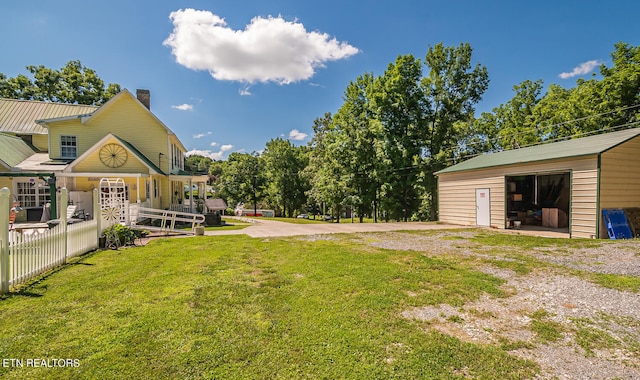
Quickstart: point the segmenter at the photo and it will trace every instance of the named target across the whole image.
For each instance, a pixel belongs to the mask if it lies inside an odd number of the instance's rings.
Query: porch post
[[[148,207],[152,208],[156,208],[154,206],[154,199],[155,199],[154,195],[156,190],[154,186],[154,182],[153,177],[152,175],[147,178],[147,179],[149,183],[148,185],[149,191],[149,199],[147,200],[149,204]]]
[[[139,204],[141,203],[140,196],[140,176],[136,177],[136,189],[137,203]]]
[[[194,208],[193,210],[194,203],[193,192],[192,183],[192,179],[193,178],[189,177],[189,195],[190,203],[189,212],[194,213]]]
[[[68,192],[66,187],[62,187],[60,194],[60,224],[63,229],[63,250],[64,254],[63,259],[63,264],[65,264],[67,256],[68,248],[68,228],[67,230],[68,224],[67,216],[68,196]]]
[[[97,223],[96,230],[97,228],[97,241],[99,242],[100,237],[102,233],[102,215],[100,206],[99,193],[98,189],[94,189],[93,192],[93,208],[94,212],[93,213]]]
[[[10,263],[9,256],[9,214],[11,206],[10,193],[9,188],[5,187],[0,190],[0,260],[0,294],[9,293],[9,287]]]

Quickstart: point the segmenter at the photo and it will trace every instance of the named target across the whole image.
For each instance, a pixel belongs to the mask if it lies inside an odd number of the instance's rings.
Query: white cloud
[[[214,152],[210,150],[203,150],[193,149],[185,153],[186,156],[197,155],[208,157],[214,160],[223,160],[225,153],[232,149],[233,149],[233,145],[228,144],[221,146],[219,152]]]
[[[218,146],[218,143],[214,141],[215,142],[211,142],[210,145],[211,147],[215,147]]]
[[[235,30],[229,27],[223,18],[209,11],[190,9],[182,9],[171,13],[169,17],[174,25],[173,31],[163,44],[170,47],[178,63],[192,70],[207,70],[217,80],[237,81],[252,84],[256,82],[286,84],[311,78],[318,67],[323,67],[325,62],[344,59],[358,53],[358,49],[345,42],[341,42],[325,33],[314,31],[308,32],[303,24],[296,21],[288,21],[281,17],[256,17],[242,30]],[[240,92],[249,92],[247,87]]]
[[[298,131],[300,130],[294,129],[292,130],[291,130],[289,134],[289,138],[290,140],[301,141],[305,139],[308,135],[305,133]]]
[[[192,136],[195,139],[199,139],[207,136],[212,134],[212,132],[208,131],[210,132],[196,134]]]
[[[574,77],[587,74],[591,72],[600,65],[603,63],[597,60],[592,60],[582,63],[576,67],[570,72],[564,72],[559,75],[560,78],[565,79],[573,78]]]
[[[171,106],[172,108],[184,111],[193,111],[193,105],[189,104],[183,104],[179,105],[173,105]]]
[[[250,91],[250,86],[246,85],[239,89],[239,94],[242,96],[249,96],[253,94]]]

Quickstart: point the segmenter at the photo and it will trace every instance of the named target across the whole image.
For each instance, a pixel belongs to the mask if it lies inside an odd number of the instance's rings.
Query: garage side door
[[[476,189],[476,225],[481,226],[490,226],[491,222],[490,215],[490,190],[487,188],[482,188],[480,189]]]

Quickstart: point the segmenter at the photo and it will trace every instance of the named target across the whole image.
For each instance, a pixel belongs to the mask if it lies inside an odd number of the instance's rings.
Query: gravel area
[[[428,322],[428,328],[432,328],[466,341],[481,344],[505,345],[511,354],[534,361],[541,367],[540,379],[640,379],[640,294],[606,288],[589,281],[589,273],[640,276],[640,240],[610,243],[594,244],[592,248],[568,248],[562,245],[532,248],[527,254],[548,265],[534,265],[534,270],[522,276],[509,269],[498,268],[484,263],[477,269],[505,280],[502,288],[508,296],[496,298],[487,295],[462,307],[454,307],[446,304],[413,308],[402,312],[404,317]],[[499,247],[486,247],[470,239],[478,232],[470,231],[438,231],[427,234],[394,233],[360,235],[357,239],[372,246],[390,249],[420,251],[430,256],[445,255],[459,255],[463,257],[496,260],[516,260],[506,246],[502,256]],[[544,323],[555,327],[561,334],[554,339],[543,340],[534,332],[536,323]]]

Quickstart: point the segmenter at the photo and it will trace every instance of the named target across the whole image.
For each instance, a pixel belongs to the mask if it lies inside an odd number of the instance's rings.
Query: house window
[[[22,207],[40,207],[50,202],[49,186],[46,182],[31,180],[28,182],[16,182],[16,195]]]
[[[77,137],[73,136],[63,135],[61,137],[61,141],[60,145],[61,149],[61,158],[77,158]]]

